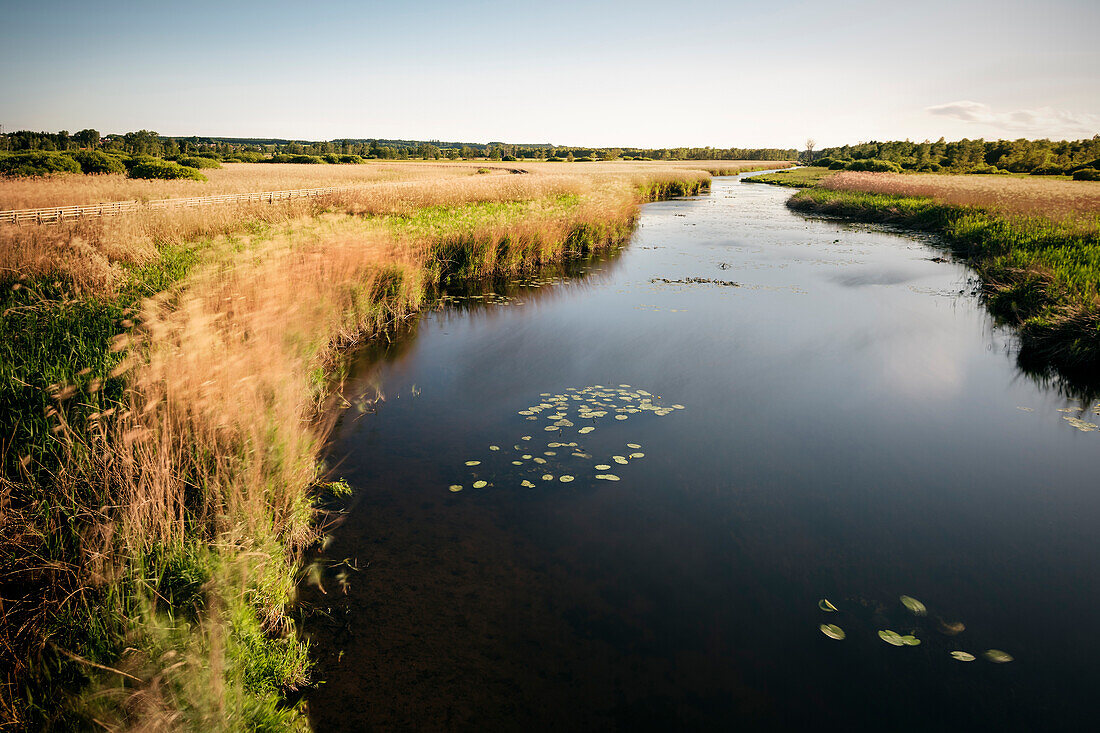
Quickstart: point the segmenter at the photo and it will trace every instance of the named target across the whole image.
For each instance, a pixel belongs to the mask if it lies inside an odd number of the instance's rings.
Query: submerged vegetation
[[[1066,373],[1083,374],[1100,364],[1100,187],[1094,184],[1006,177],[934,175],[917,176],[847,172],[832,174],[817,167],[756,177],[751,180],[803,188],[787,202],[793,210],[870,222],[883,223],[940,234],[975,268],[982,281],[985,300],[994,314],[1018,327],[1022,342],[1021,358],[1033,365],[1048,364]]]
[[[300,712],[286,697],[310,682],[308,656],[285,610],[294,596],[300,553],[319,536],[312,502],[341,486],[328,484],[319,457],[325,436],[333,376],[339,376],[341,347],[380,333],[423,306],[442,280],[511,273],[614,245],[630,235],[640,201],[703,189],[710,180],[706,171],[652,166],[625,171],[595,166],[590,175],[424,176],[413,170],[407,181],[377,185],[326,198],[195,210],[152,211],[93,221],[0,228],[0,410],[4,443],[0,506],[0,594],[2,605],[0,715],[17,727],[79,729],[96,723],[113,729],[208,728],[216,730],[287,729],[302,725]]]

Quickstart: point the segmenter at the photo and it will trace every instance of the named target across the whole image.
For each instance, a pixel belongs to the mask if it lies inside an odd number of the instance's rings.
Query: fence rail
[[[68,220],[109,216],[147,209],[151,210],[203,206],[228,203],[251,202],[269,203],[291,199],[317,197],[349,190],[355,186],[344,186],[276,191],[271,191],[156,200],[146,202],[138,201],[121,201],[100,203],[81,206],[66,206],[0,211],[0,222],[29,223],[57,223]]]

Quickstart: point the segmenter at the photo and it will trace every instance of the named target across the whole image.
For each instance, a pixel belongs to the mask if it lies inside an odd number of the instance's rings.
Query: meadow
[[[437,286],[444,278],[517,274],[566,257],[578,257],[626,241],[642,201],[706,189],[712,172],[761,168],[760,162],[651,163],[524,164],[527,174],[477,173],[481,165],[415,163],[325,167],[238,164],[208,171],[217,192],[360,183],[339,195],[282,202],[141,212],[51,225],[0,226],[0,397],[3,472],[0,487],[0,668],[0,715],[14,727],[258,730],[302,727],[301,711],[286,698],[311,683],[306,645],[297,638],[290,614],[302,551],[323,535],[314,504],[328,492],[342,492],[320,460],[345,347],[383,333],[434,301]],[[0,181],[5,206],[193,194],[190,181],[133,181],[116,175]]]

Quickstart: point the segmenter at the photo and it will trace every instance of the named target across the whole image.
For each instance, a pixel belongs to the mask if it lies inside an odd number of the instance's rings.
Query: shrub
[[[338,163],[343,164],[362,164],[366,162],[361,156],[353,154],[342,154],[338,156]]]
[[[81,167],[74,158],[57,152],[49,151],[31,151],[17,153],[0,157],[0,174],[21,177],[43,176],[55,173],[82,173]]]
[[[184,156],[177,159],[177,163],[184,166],[197,169],[220,169],[221,165],[217,161],[205,156]]]
[[[1030,171],[1030,175],[1065,175],[1067,171],[1063,167],[1051,164],[1044,164]]]
[[[928,162],[919,165],[916,169],[919,172],[940,172],[943,168],[943,166],[937,163],[932,162]]]
[[[891,161],[876,159],[863,159],[850,162],[846,167],[847,170],[855,171],[878,172],[890,172],[899,173],[903,170],[898,163]]]
[[[129,169],[128,177],[135,179],[188,179],[200,181],[207,181],[206,177],[193,168],[182,166],[177,163],[153,158],[148,159],[135,159],[134,165]]]
[[[264,162],[275,163],[314,164],[324,164],[324,159],[318,156],[299,154],[276,154]]]
[[[831,170],[842,170],[847,169],[851,161],[839,160],[834,160],[829,164],[828,169]]]
[[[265,159],[263,154],[255,152],[237,152],[223,157],[222,161],[223,163],[246,162],[250,163],[261,162]]]
[[[577,159],[576,157],[575,162],[593,162],[594,158],[586,156],[578,158]]]
[[[1073,180],[1082,181],[1100,181],[1100,169],[1092,168],[1084,168],[1073,173]]]
[[[547,158],[547,162],[564,162],[564,158],[554,156],[554,157]]]
[[[970,169],[966,172],[970,174],[1007,174],[1010,172],[991,165],[985,164],[980,164]]]
[[[819,158],[811,162],[810,165],[816,167],[821,167],[828,168],[837,160],[831,157],[825,156],[826,157]]]
[[[501,160],[504,161],[509,162],[513,162],[517,160],[516,156],[510,155],[504,155]]]
[[[127,171],[119,157],[107,154],[101,151],[80,150],[72,153],[71,157],[77,162],[84,174],[121,174]]]

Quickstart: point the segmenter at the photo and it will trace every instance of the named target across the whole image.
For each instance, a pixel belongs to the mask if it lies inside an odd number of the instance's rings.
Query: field
[[[719,161],[698,163],[522,164],[526,174],[476,171],[484,164],[370,164],[359,166],[238,165],[211,171],[210,183],[133,181],[114,176],[0,182],[4,205],[48,205],[86,201],[362,183],[339,195],[274,203],[153,211],[59,224],[0,227],[0,403],[4,471],[0,491],[0,668],[0,714],[32,727],[171,728],[182,726],[242,730],[297,726],[301,713],[283,699],[310,682],[308,656],[287,613],[301,572],[296,558],[323,533],[313,503],[327,492],[342,490],[319,460],[346,346],[379,334],[428,304],[443,278],[515,274],[566,257],[578,257],[619,244],[631,234],[639,202],[704,189],[711,173],[764,167],[758,162]]]
[[[1020,329],[1023,360],[1032,370],[1057,370],[1094,381],[1096,368],[1100,363],[1100,182],[1006,176],[835,172],[800,169],[760,177],[762,182],[802,188],[787,204],[794,210],[864,221],[887,223],[941,234],[959,255],[967,259],[982,279],[985,301],[994,315]]]
[[[542,163],[531,161],[504,163],[492,161],[469,162],[425,161],[393,162],[374,161],[360,165],[313,165],[249,163],[225,163],[221,169],[203,169],[210,181],[129,179],[122,175],[66,175],[44,178],[0,178],[0,211],[5,210],[136,200],[144,201],[180,197],[203,196],[263,191],[363,185],[409,181],[436,181],[474,176],[481,170],[493,175],[508,175],[513,168],[545,175],[577,174],[583,176],[669,169],[707,170],[719,174],[778,167],[759,161],[699,161],[592,163]]]

